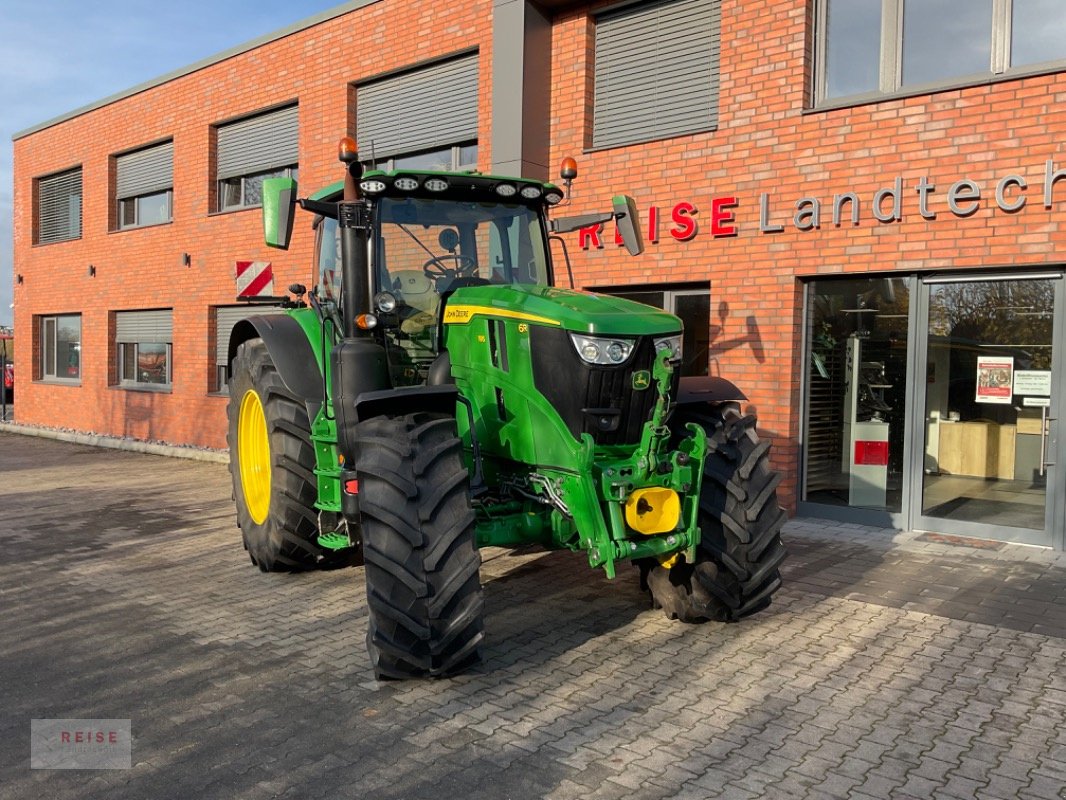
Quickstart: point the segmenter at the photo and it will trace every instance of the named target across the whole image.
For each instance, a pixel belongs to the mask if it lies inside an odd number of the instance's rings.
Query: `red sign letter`
[[[735,217],[732,210],[738,205],[736,197],[717,197],[712,200],[711,232],[714,237],[736,236]]]
[[[603,227],[602,223],[595,225],[579,229],[579,240],[578,238],[579,247],[586,250],[591,246],[601,250],[604,247],[600,237]]]
[[[672,219],[675,224],[670,230],[671,236],[679,241],[688,241],[695,237],[697,230],[697,222],[690,216],[696,212],[696,208],[690,203],[684,201],[674,206],[672,213]]]

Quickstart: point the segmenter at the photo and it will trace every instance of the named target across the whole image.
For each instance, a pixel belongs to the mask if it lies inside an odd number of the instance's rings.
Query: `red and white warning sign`
[[[266,296],[273,296],[274,292],[271,262],[251,261],[235,261],[235,275],[239,298],[246,298]]]

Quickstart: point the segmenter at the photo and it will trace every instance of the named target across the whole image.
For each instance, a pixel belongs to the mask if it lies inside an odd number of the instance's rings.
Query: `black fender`
[[[239,345],[252,338],[262,338],[280,377],[289,391],[305,403],[310,421],[315,419],[324,401],[323,375],[319,367],[312,347],[303,328],[290,316],[278,314],[250,316],[238,322],[231,332],[228,347],[228,362],[231,363]]]
[[[742,392],[729,380],[715,376],[682,376],[679,381],[677,405],[689,405],[703,403],[718,404],[728,402],[739,402],[747,399],[746,395]]]
[[[455,416],[458,399],[458,388],[453,384],[431,386],[421,385],[362,392],[356,397],[355,408],[357,419],[361,421],[386,414],[390,416],[399,416],[420,411],[439,412]]]

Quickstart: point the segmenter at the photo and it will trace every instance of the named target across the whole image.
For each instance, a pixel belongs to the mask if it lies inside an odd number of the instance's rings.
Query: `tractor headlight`
[[[570,337],[578,354],[586,363],[600,365],[619,365],[625,362],[633,352],[634,344],[633,340],[585,336],[585,335],[571,333]]]
[[[394,186],[401,191],[409,192],[417,189],[419,184],[415,178],[407,176],[403,176],[395,179]]]
[[[654,340],[655,349],[657,354],[666,351],[670,352],[670,361],[675,363],[681,361],[683,353],[682,335],[680,334],[674,336],[658,338]]]
[[[379,313],[390,313],[396,309],[397,305],[397,299],[391,292],[378,292],[373,299],[374,305]]]

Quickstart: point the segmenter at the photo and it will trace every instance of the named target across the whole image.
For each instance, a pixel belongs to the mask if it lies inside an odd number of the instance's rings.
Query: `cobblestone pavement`
[[[227,472],[222,466],[0,434],[0,537],[7,560],[0,589],[3,707],[0,725],[0,798],[648,798],[1058,798],[1066,796],[1066,556],[1030,548],[975,549],[873,529],[807,519],[788,523],[786,583],[769,610],[744,624],[684,626],[649,610],[629,570],[612,582],[587,569],[580,556],[563,553],[483,551],[487,608],[484,662],[475,672],[453,680],[377,684],[364,651],[366,616],[362,569],[350,568],[293,576],[259,574],[247,561],[233,523]],[[132,769],[109,771],[29,770],[30,718],[130,718],[134,736]]]

